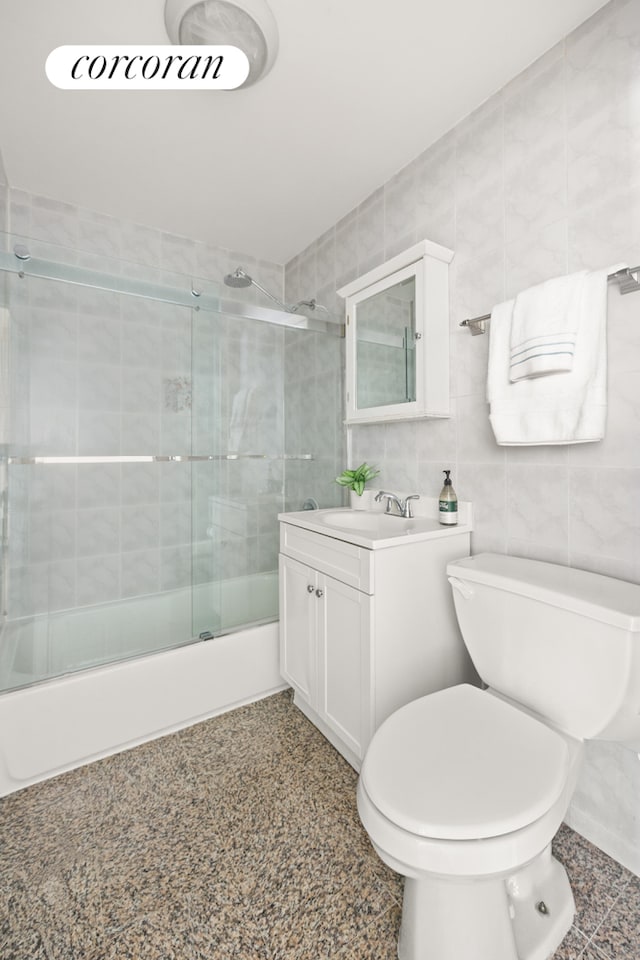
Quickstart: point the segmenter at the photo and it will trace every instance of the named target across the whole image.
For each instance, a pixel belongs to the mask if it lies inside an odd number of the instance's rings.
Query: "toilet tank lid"
[[[450,562],[447,567],[447,576],[468,582],[482,584],[569,610],[585,617],[613,625],[627,631],[640,632],[640,586],[614,578],[552,563],[510,556],[486,553]]]

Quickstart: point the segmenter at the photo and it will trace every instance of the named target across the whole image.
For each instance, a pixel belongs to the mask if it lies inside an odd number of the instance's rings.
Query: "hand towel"
[[[514,382],[523,379],[570,371],[573,365],[577,332],[579,324],[583,285],[588,271],[582,271],[572,275],[555,278],[521,292],[516,298],[513,313],[510,342],[510,380]]]
[[[539,377],[509,382],[511,325],[515,306],[514,300],[496,306],[491,314],[487,393],[490,404],[490,420],[498,445],[550,445],[589,442],[603,439],[606,422],[606,306],[608,270],[588,273],[582,285],[579,322],[572,370],[555,376]]]

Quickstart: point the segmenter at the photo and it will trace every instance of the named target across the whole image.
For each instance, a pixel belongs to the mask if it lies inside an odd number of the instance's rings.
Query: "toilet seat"
[[[571,766],[571,754],[566,739],[526,713],[487,692],[465,684],[428,695],[401,708],[381,725],[370,745],[361,772],[362,786],[379,812],[391,822],[411,834],[443,840],[464,840],[497,837],[519,830],[544,816],[564,792]]]

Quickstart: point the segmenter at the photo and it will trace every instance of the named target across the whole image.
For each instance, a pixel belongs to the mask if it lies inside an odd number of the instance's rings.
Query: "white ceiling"
[[[162,0],[0,0],[0,144],[10,185],[280,263],[287,261],[499,88],[601,6],[602,0],[295,0],[269,0],[281,33],[279,57],[271,73],[254,87],[232,92],[168,91],[62,91],[50,85],[44,74],[45,57],[58,45],[81,43],[166,43]]]

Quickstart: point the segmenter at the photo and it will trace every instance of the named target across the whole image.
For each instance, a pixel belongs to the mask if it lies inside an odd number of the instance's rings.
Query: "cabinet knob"
[[[320,598],[322,597],[324,592],[323,591],[322,589],[316,589],[316,591],[315,592],[317,597]]]
[[[309,594],[315,593],[314,592],[315,588],[313,584],[309,584],[307,587],[307,590]]]

